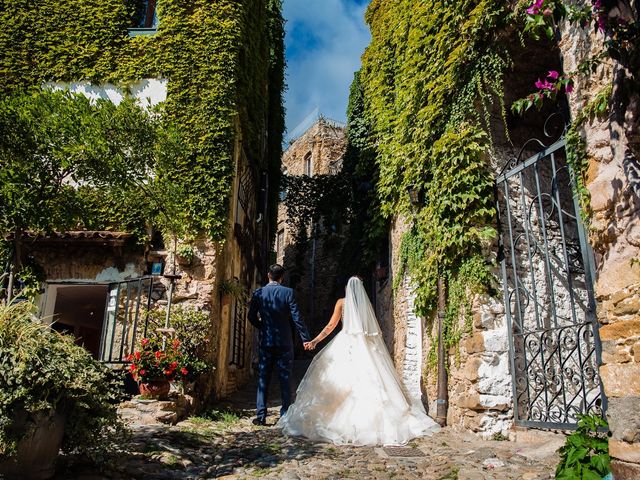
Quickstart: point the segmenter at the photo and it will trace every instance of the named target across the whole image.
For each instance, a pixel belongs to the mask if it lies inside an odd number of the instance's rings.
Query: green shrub
[[[606,421],[599,416],[593,415],[581,415],[577,430],[567,437],[565,445],[559,449],[561,460],[556,470],[556,479],[563,480],[600,480],[610,473],[610,457],[608,451],[608,441],[606,433],[602,431],[608,427]]]
[[[202,374],[214,369],[213,363],[209,360],[211,356],[210,347],[216,344],[212,340],[212,330],[209,312],[185,306],[175,306],[171,308],[170,325],[175,331],[175,338],[180,341],[178,349],[182,356],[181,365],[185,367],[189,373],[183,379],[187,381],[194,381]],[[149,322],[148,331],[164,326],[166,311],[161,309],[149,311]]]
[[[16,425],[16,414],[25,413],[30,420],[38,414],[55,410],[66,415],[66,425],[62,448],[65,453],[79,453],[95,460],[108,449],[115,446],[115,441],[123,432],[123,427],[118,418],[116,407],[121,399],[117,375],[109,369],[92,358],[88,351],[74,343],[74,337],[57,334],[36,320],[34,304],[24,302],[5,305],[0,303],[0,458],[11,456],[15,451],[18,441],[27,433]]]

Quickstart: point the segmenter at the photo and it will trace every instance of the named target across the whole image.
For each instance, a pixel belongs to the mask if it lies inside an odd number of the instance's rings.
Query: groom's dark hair
[[[285,271],[284,267],[278,264],[274,264],[269,267],[269,268],[268,272],[271,279],[275,281],[279,281],[283,278]]]

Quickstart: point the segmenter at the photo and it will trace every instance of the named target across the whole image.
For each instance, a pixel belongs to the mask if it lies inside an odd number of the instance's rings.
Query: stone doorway
[[[68,333],[74,335],[78,344],[84,346],[97,360],[99,356],[100,344],[104,321],[105,311],[109,287],[105,284],[49,284],[47,291],[47,297],[44,315],[51,323],[51,328],[56,331]]]

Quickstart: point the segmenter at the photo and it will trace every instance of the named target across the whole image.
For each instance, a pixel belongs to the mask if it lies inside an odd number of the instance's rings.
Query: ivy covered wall
[[[164,117],[178,135],[179,153],[169,162],[159,162],[154,181],[154,197],[138,216],[140,222],[158,218],[159,204],[172,216],[172,227],[178,235],[203,233],[213,239],[223,238],[227,228],[228,200],[233,172],[233,147],[239,123],[244,148],[252,163],[260,169],[269,170],[275,177],[279,167],[283,121],[282,92],[284,81],[283,28],[280,0],[246,0],[241,2],[229,0],[161,0],[157,2],[159,24],[157,34],[130,38],[126,29],[132,25],[135,2],[124,0],[108,0],[96,3],[79,0],[45,0],[36,2],[0,0],[0,94],[5,95],[36,88],[50,81],[89,81],[95,84],[110,82],[124,87],[143,78],[165,78],[169,80],[167,101],[163,108]],[[108,214],[109,206],[106,202],[102,213],[90,222],[91,228],[130,229],[130,225],[119,225],[117,216]]]
[[[452,282],[479,283],[486,275],[458,279],[460,273],[477,275],[479,269],[463,266],[467,261],[476,264],[483,245],[494,238],[492,198],[492,175],[489,166],[491,151],[489,116],[492,109],[504,112],[502,85],[503,72],[510,64],[508,52],[499,39],[509,17],[504,2],[494,0],[441,2],[385,1],[373,0],[365,16],[372,33],[372,40],[364,55],[359,79],[364,97],[364,117],[370,129],[370,144],[374,150],[378,170],[375,189],[380,208],[374,217],[390,220],[398,214],[413,218],[413,229],[406,234],[401,251],[401,267],[408,269],[417,286],[417,310],[423,314],[434,307],[438,274],[448,276]],[[413,206],[406,191],[411,185],[422,196],[421,205]]]

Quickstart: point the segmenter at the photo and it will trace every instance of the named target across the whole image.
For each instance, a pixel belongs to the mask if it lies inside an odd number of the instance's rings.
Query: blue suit
[[[253,293],[248,314],[249,321],[260,331],[260,342],[258,372],[257,411],[257,419],[265,420],[267,412],[267,396],[271,375],[274,365],[277,367],[280,381],[282,400],[281,415],[285,414],[291,403],[291,391],[290,380],[293,362],[293,353],[292,322],[304,343],[311,340],[307,327],[301,319],[292,289],[283,286],[276,282],[271,282],[267,285],[258,289]]]

